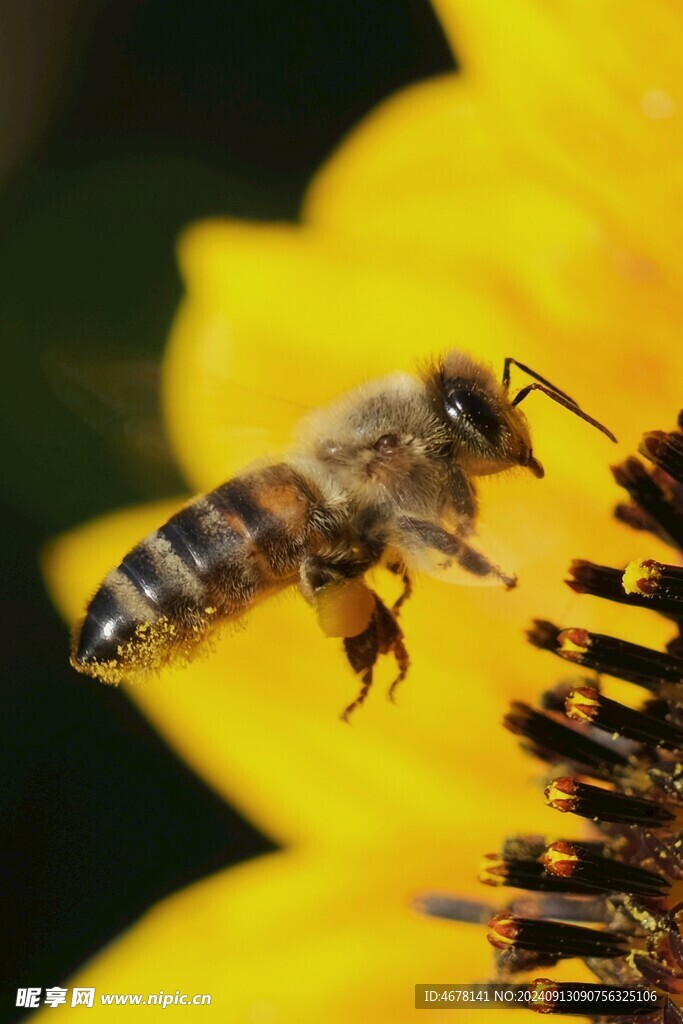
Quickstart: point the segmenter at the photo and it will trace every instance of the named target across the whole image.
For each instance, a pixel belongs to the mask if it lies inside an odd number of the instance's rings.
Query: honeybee
[[[411,589],[410,571],[419,569],[450,583],[466,576],[512,588],[516,582],[474,545],[477,512],[475,478],[523,466],[540,479],[544,470],[533,452],[529,428],[519,404],[531,391],[540,391],[615,440],[610,431],[582,411],[573,399],[519,361],[507,357],[500,382],[489,367],[455,350],[414,375],[396,373],[358,387],[327,408],[311,413],[299,426],[297,446],[280,462],[254,467],[188,504],[164,525],[137,544],[103,580],[73,636],[71,663],[79,671],[111,683],[188,657],[218,624],[241,617],[255,602],[295,584],[315,610],[322,630],[329,636],[342,638],[346,657],[361,683],[357,697],[343,712],[344,719],[366,699],[379,655],[393,655],[398,671],[389,696],[408,673],[409,658],[397,617]],[[403,592],[390,607],[366,583],[365,573],[380,564],[401,575]],[[510,395],[510,369],[514,365],[534,379],[514,395]]]

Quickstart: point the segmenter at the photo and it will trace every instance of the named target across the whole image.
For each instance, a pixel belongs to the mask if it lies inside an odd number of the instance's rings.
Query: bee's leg
[[[451,533],[438,524],[430,521],[407,517],[401,517],[398,521],[398,525],[404,536],[404,545],[411,554],[418,567],[438,578],[447,579],[449,571],[456,565],[466,573],[484,579],[491,577],[503,583],[506,588],[510,589],[517,585],[516,577],[507,574],[481,552],[472,546],[462,536]]]
[[[361,681],[361,689],[356,699],[346,708],[341,717],[347,722],[352,710],[364,702],[372,684],[374,667],[380,655],[393,653],[400,673],[390,688],[389,695],[392,700],[396,686],[404,679],[408,669],[409,659],[397,619],[398,609],[411,593],[411,582],[407,572],[401,564],[392,566],[392,571],[401,572],[404,590],[390,610],[374,591],[369,588],[362,575],[367,565],[325,561],[316,557],[306,560],[301,567],[301,589],[308,601],[315,607],[320,626],[327,635],[342,637],[347,660]],[[359,575],[350,576],[355,569]]]
[[[472,533],[478,509],[478,504],[474,482],[454,463],[450,463],[447,480],[447,499],[458,520],[458,535],[465,536]]]
[[[373,681],[373,671],[379,652],[378,637],[374,614],[370,623],[364,632],[355,637],[345,638],[343,642],[346,655],[352,669],[361,677],[361,688],[355,700],[345,708],[341,716],[342,720],[348,723],[350,714],[354,709],[364,703]]]
[[[459,565],[467,572],[479,577],[494,576],[502,582],[507,589],[514,589],[517,584],[517,577],[508,575],[488,559],[486,555],[472,547],[463,540],[458,540],[458,549],[455,556]]]
[[[407,569],[403,562],[399,561],[392,561],[386,565],[387,570],[393,574],[400,576],[402,584],[402,590],[399,596],[394,602],[391,609],[394,616],[398,616],[402,605],[412,596],[412,581]]]
[[[403,634],[397,622],[396,605],[391,609],[387,608],[379,597],[375,594],[376,607],[374,616],[377,626],[379,649],[379,654],[393,654],[400,672],[389,687],[388,698],[394,703],[396,687],[405,679],[409,666],[409,656],[405,646]],[[408,584],[408,594],[410,591],[410,584]]]
[[[371,592],[376,603],[370,622],[362,634],[344,640],[345,651],[350,664],[354,671],[361,676],[362,688],[356,700],[344,710],[342,717],[346,722],[350,713],[355,707],[363,703],[372,683],[373,669],[380,654],[393,654],[400,672],[391,685],[388,695],[393,702],[396,688],[406,676],[409,665],[409,657],[403,639],[403,634],[399,626],[393,609],[389,609],[374,592]]]

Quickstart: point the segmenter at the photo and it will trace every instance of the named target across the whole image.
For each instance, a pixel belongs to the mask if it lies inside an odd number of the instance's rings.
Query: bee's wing
[[[160,404],[160,364],[152,359],[112,357],[95,358],[86,356],[74,349],[50,348],[43,353],[42,365],[52,389],[60,400],[92,429],[114,443],[120,443],[144,458],[157,462],[172,464],[173,457],[164,432]]]
[[[62,402],[94,431],[104,437],[121,461],[135,466],[141,479],[172,475],[178,463],[165,429],[161,399],[161,362],[156,360],[116,354],[94,358],[76,347],[48,349],[43,355],[43,368],[54,391]],[[298,404],[234,380],[221,378],[215,381],[205,399],[205,418],[215,443],[227,451],[236,450],[240,466],[282,448],[284,440],[291,435],[294,424],[307,410]]]
[[[448,583],[460,585],[496,585],[511,588],[516,585],[516,577],[499,566],[495,557],[480,537],[453,529],[452,523],[433,518],[397,516],[392,533],[392,546],[396,548],[408,569],[416,570]]]

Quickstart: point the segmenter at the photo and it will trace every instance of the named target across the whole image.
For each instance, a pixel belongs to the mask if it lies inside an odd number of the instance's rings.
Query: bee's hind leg
[[[347,659],[353,670],[361,679],[361,688],[357,698],[343,711],[342,719],[348,722],[350,713],[365,701],[373,681],[374,667],[380,655],[393,654],[400,672],[389,689],[389,698],[393,701],[396,688],[405,677],[409,666],[409,659],[403,640],[403,634],[397,622],[398,611],[411,592],[411,581],[402,565],[397,565],[391,570],[402,575],[403,591],[392,607],[388,608],[366,582],[363,576],[365,566],[362,562],[348,563],[311,557],[301,565],[301,591],[316,610],[319,623],[326,635],[342,638]]]
[[[391,609],[394,616],[398,616],[402,606],[412,595],[413,590],[411,578],[407,569],[403,562],[399,561],[393,561],[386,564],[387,570],[393,574],[400,577],[402,584],[402,590],[398,597],[394,602]]]
[[[393,653],[400,673],[392,683],[387,695],[393,702],[396,688],[405,679],[409,666],[409,657],[403,639],[403,634],[397,622],[395,607],[390,610],[372,590],[374,600],[375,606],[369,622],[365,630],[357,636],[344,638],[344,646],[347,658],[354,671],[360,675],[362,685],[358,696],[345,710],[341,718],[348,722],[351,711],[364,702],[373,680],[373,671],[379,655]]]
[[[343,639],[344,647],[347,658],[351,667],[361,678],[361,688],[356,698],[345,708],[340,717],[344,721],[348,723],[350,714],[354,709],[364,703],[373,681],[373,670],[379,653],[373,619],[365,631],[357,636]]]

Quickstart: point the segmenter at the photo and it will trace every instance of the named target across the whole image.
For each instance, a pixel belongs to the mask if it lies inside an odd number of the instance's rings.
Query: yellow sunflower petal
[[[632,449],[642,422],[655,422],[662,407],[676,408],[683,369],[683,349],[678,340],[683,292],[646,241],[638,241],[628,225],[621,226],[579,187],[512,149],[487,128],[490,112],[481,96],[452,78],[409,90],[371,115],[366,126],[342,145],[312,185],[308,209],[311,225],[340,237],[387,264],[410,266],[416,274],[428,273],[432,283],[457,280],[466,266],[467,286],[476,294],[477,268],[489,268],[489,291],[506,304],[509,318],[515,322],[524,359],[589,404],[595,393],[600,414]],[[456,114],[460,123],[459,145],[447,147],[433,128]],[[571,445],[569,425],[563,416],[557,418],[562,442]],[[452,344],[468,347],[469,336],[455,329]],[[432,130],[420,146],[412,145],[421,135],[421,117]],[[638,389],[638,424],[628,396]],[[381,202],[381,178],[386,177],[387,202]],[[640,186],[649,188],[641,175]]]
[[[361,236],[372,233],[375,220],[392,211],[398,213],[410,204],[429,196],[436,203],[450,203],[457,191],[457,183],[483,187],[504,176],[504,169],[495,162],[501,153],[494,134],[490,133],[486,119],[480,117],[478,98],[453,74],[410,86],[376,107],[337,148],[313,179],[307,191],[303,209],[304,222],[312,226]]]
[[[305,856],[279,853],[218,875],[168,899],[148,913],[135,929],[70,979],[69,986],[95,986],[95,1005],[89,1013],[94,1021],[113,1011],[99,1002],[102,994],[129,992],[144,994],[211,994],[211,1007],[196,1011],[236,1024],[303,1024],[320,1020],[374,1024],[377,1020],[414,1021],[414,979],[430,980],[458,975],[458,964],[466,960],[468,969],[487,974],[489,955],[483,942],[473,949],[473,928],[426,919],[411,910],[410,903],[427,885],[449,885],[452,875],[432,844],[417,863],[396,845],[381,847],[370,860],[351,857],[336,862],[333,879],[328,866]],[[147,1005],[144,1015],[153,1017],[163,1010]],[[162,1013],[184,1012],[189,1008],[169,1006]]]
[[[536,160],[554,175],[558,185],[568,183],[581,189],[589,203],[600,202],[613,222],[627,226],[654,257],[675,257],[680,245],[672,212],[683,189],[683,174],[678,160],[670,158],[683,144],[680,110],[683,78],[677,44],[683,26],[683,15],[677,5],[657,0],[648,6],[648,19],[642,18],[642,6],[634,0],[586,5],[567,3],[549,5],[540,0],[510,4],[502,0],[437,0],[436,6],[462,54],[465,72],[490,103],[489,120],[496,126],[505,145]]]

